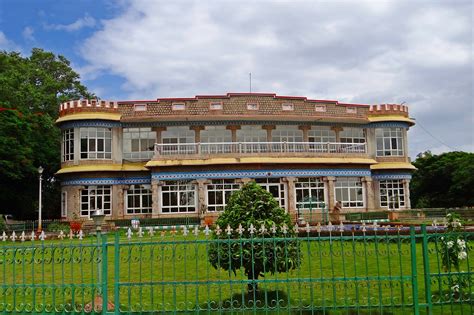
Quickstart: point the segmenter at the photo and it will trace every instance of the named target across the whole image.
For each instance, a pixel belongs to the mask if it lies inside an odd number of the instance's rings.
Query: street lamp
[[[42,174],[44,170],[40,165],[37,170],[39,175],[39,200],[38,219],[38,232],[39,234],[42,230]]]

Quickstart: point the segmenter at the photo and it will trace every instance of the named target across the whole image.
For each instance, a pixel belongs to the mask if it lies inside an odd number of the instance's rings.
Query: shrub
[[[224,211],[216,221],[216,225],[225,231],[213,234],[213,239],[228,239],[230,242],[215,242],[210,245],[209,254],[209,261],[215,269],[221,268],[235,274],[240,268],[244,268],[245,274],[250,281],[248,285],[249,292],[257,290],[256,280],[265,273],[287,272],[300,266],[301,262],[301,253],[294,229],[289,214],[282,209],[272,195],[254,182],[250,182],[242,187],[239,191],[233,193]],[[278,240],[270,241],[258,241],[263,238],[281,238]],[[230,236],[226,230],[227,226],[232,229]],[[252,232],[252,225],[255,231]]]
[[[61,230],[65,233],[68,233],[70,229],[70,228],[69,224],[67,224],[59,222],[53,222],[49,224],[48,224],[46,228],[47,231],[50,232],[60,232]]]

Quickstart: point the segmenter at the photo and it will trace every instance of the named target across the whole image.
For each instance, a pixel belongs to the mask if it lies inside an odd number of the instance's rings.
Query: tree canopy
[[[210,244],[209,257],[211,265],[216,269],[221,268],[235,274],[242,267],[249,280],[254,281],[249,283],[249,290],[258,288],[254,280],[268,272],[272,274],[276,272],[287,272],[298,267],[301,263],[302,256],[297,242],[296,233],[293,228],[289,214],[285,212],[271,194],[254,182],[250,182],[237,191],[233,193],[224,211],[219,217],[215,223],[224,230],[220,235],[215,233],[213,237],[217,239],[228,239],[230,242],[214,242]],[[231,233],[226,232],[227,227],[232,229]],[[269,239],[264,241],[261,239]]]
[[[60,130],[53,124],[58,115],[58,106],[62,101],[84,97],[93,97],[80,82],[78,74],[71,68],[70,63],[66,58],[41,49],[35,48],[29,57],[25,57],[17,52],[0,51],[0,213],[11,213],[19,217],[28,218],[36,217],[38,194],[38,177],[37,168],[41,165],[44,169],[43,180],[44,204],[43,209],[45,217],[59,215],[59,192],[57,183],[54,179],[54,173],[60,168]]]
[[[474,153],[462,152],[451,152],[435,155],[428,151],[418,155],[413,164],[418,169],[413,175],[410,185],[412,206],[416,208],[430,207],[435,208],[443,207],[448,208],[457,207],[474,206]]]

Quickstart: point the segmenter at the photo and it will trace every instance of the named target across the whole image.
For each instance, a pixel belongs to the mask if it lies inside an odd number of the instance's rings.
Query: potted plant
[[[80,231],[82,227],[82,221],[77,214],[77,213],[74,212],[72,215],[72,220],[70,221],[69,222],[70,227],[73,232],[76,233]]]

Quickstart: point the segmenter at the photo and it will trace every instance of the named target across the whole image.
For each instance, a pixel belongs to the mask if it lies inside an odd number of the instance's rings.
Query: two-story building
[[[305,97],[282,96],[260,93],[229,93],[225,95],[201,95],[191,98],[166,98],[144,101],[122,101],[80,100],[60,104],[60,116],[57,123],[62,131],[62,168],[57,172],[62,184],[62,216],[69,218],[75,215],[86,218],[96,209],[102,209],[110,220],[137,217],[192,217],[215,216],[224,209],[230,195],[244,183],[253,180],[273,194],[281,206],[292,214],[321,208],[332,209],[336,200],[342,203],[342,213],[404,209],[410,209],[409,184],[413,167],[409,162],[407,146],[407,130],[415,123],[408,115],[407,106],[392,104],[373,105],[347,104],[329,100],[312,100]]]

